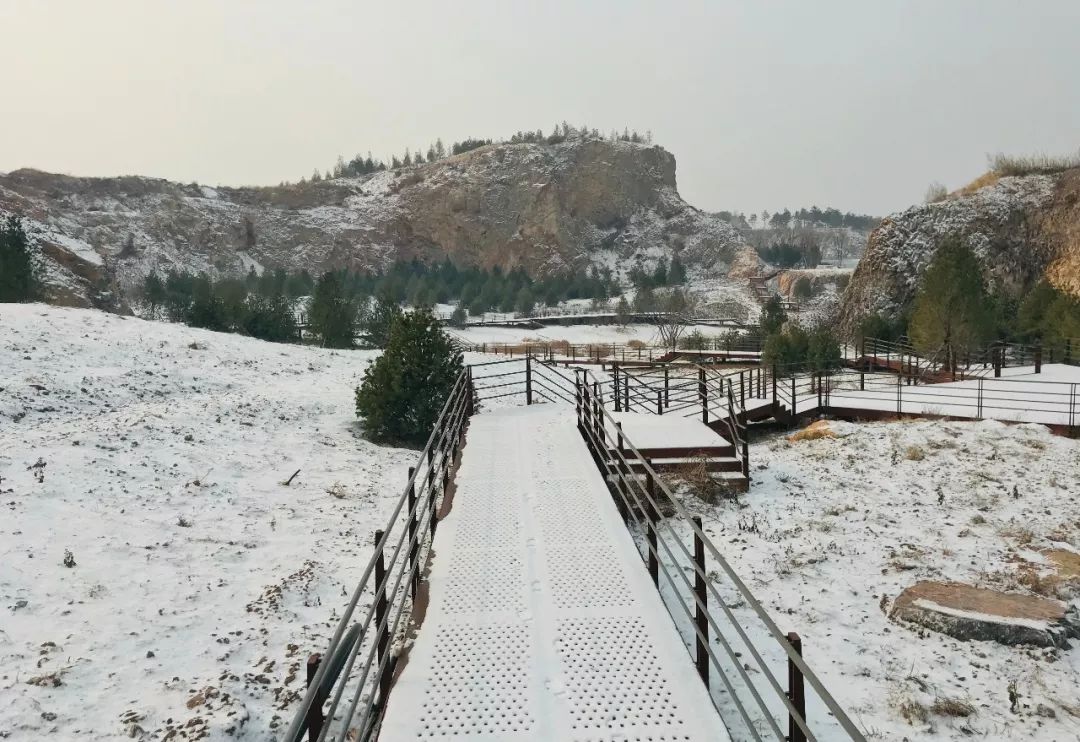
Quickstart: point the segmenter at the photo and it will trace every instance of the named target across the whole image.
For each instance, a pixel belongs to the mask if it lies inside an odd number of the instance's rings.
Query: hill
[[[367,174],[275,187],[217,188],[143,177],[83,178],[22,169],[0,177],[0,213],[21,213],[45,260],[44,273],[48,298],[58,304],[119,308],[150,270],[205,271],[213,277],[246,274],[251,268],[322,271],[329,268],[382,269],[396,258],[451,259],[459,263],[508,269],[521,266],[534,275],[598,265],[622,271],[639,258],[647,262],[678,253],[687,265],[723,269],[741,242],[738,231],[717,215],[702,212],[683,201],[676,190],[676,158],[660,147],[634,142],[574,137],[554,144],[536,142],[492,144],[432,162]]]
[[[970,246],[978,258],[991,291],[1017,298],[1043,277],[1062,290],[1080,295],[1080,167],[1053,173],[1001,176],[992,172],[935,203],[917,205],[885,218],[869,237],[866,251],[843,295],[840,322],[844,330],[852,333],[867,314],[895,317],[907,310],[914,298],[921,276],[943,238],[956,233]]]

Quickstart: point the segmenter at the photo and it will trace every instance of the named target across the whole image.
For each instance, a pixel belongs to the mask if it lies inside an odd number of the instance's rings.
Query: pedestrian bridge
[[[430,601],[423,622],[393,688],[379,739],[388,741],[455,738],[495,740],[725,740],[729,737],[625,526],[606,485],[579,434],[573,410],[553,405],[536,405],[479,415],[471,421],[450,511],[440,523],[430,580]]]

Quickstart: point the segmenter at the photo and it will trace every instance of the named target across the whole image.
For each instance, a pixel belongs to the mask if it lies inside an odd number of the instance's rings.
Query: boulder
[[[924,581],[907,588],[895,599],[890,615],[894,619],[916,624],[962,640],[986,640],[1008,645],[1030,644],[1039,646],[1068,648],[1068,638],[1080,638],[1080,617],[1074,609],[1059,601],[1041,597],[995,591],[959,583]]]

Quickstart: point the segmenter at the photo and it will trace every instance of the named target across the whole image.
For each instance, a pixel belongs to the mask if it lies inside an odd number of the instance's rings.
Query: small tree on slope
[[[942,242],[924,275],[915,302],[909,328],[909,332],[916,349],[925,356],[940,355],[950,368],[955,368],[958,359],[965,353],[980,347],[991,338],[994,326],[993,310],[983,282],[981,266],[973,253],[958,237],[949,237]]]
[[[0,226],[0,302],[24,302],[36,298],[36,286],[34,268],[27,237],[20,218],[16,216],[8,216]]]
[[[348,348],[353,346],[356,320],[356,308],[346,294],[338,276],[332,272],[325,272],[317,282],[309,310],[309,318],[312,331],[319,336],[324,347],[339,348]]]
[[[423,308],[396,317],[391,326],[389,339],[382,355],[366,369],[362,384],[356,391],[356,412],[363,419],[368,436],[375,441],[402,442],[421,446],[426,440],[462,369],[462,355],[455,350],[430,309]]]

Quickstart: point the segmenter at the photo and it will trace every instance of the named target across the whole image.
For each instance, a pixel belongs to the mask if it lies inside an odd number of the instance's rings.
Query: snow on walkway
[[[544,405],[482,414],[471,420],[451,513],[441,522],[434,546],[430,605],[404,669],[391,693],[381,741],[444,738],[493,740],[727,740],[727,734],[656,591],[604,483],[576,429],[573,412]]]

